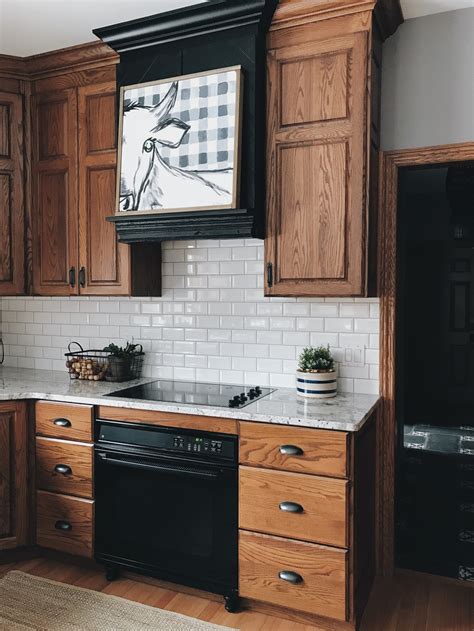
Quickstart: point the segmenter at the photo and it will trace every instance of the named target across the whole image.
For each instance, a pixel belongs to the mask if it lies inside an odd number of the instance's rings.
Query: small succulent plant
[[[314,372],[312,371],[328,372],[334,370],[335,365],[335,361],[330,351],[330,347],[329,346],[309,347],[304,348],[299,357],[298,362],[298,370],[306,372]]]

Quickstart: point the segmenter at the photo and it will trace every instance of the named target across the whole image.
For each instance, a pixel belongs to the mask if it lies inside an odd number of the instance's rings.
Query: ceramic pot
[[[296,370],[297,392],[298,396],[317,399],[323,399],[335,397],[337,393],[337,370],[323,372],[309,371],[304,371]]]

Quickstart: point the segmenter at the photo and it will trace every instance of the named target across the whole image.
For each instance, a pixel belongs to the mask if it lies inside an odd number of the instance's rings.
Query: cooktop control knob
[[[248,393],[248,397],[252,400],[257,396],[256,392],[254,388],[251,388]]]
[[[230,399],[229,402],[229,407],[233,408],[238,406],[240,403],[240,398],[238,403],[234,399]]]
[[[242,393],[241,393],[240,397],[240,401],[241,403],[245,403],[248,399],[248,398],[244,392]]]
[[[260,387],[258,385],[255,389],[255,391],[257,395],[261,395],[262,393],[262,391]]]

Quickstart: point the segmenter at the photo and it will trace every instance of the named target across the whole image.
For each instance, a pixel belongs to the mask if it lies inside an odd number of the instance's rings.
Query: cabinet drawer
[[[36,433],[53,438],[60,438],[88,442],[93,440],[93,406],[40,401],[36,403]]]
[[[345,620],[347,609],[347,551],[290,540],[244,532],[239,533],[239,591],[241,596],[339,620]],[[300,582],[293,583],[283,579],[281,572],[291,573],[287,578],[293,578]]]
[[[337,477],[346,477],[348,472],[347,453],[347,446],[348,438],[346,433],[327,430],[309,429],[266,424],[240,422],[240,463],[245,464],[311,474],[318,474]]]
[[[289,472],[284,472],[246,467],[239,467],[239,528],[341,547],[348,547],[347,523],[348,515],[348,484],[346,480],[326,478]]]
[[[93,554],[93,531],[94,501],[41,491],[37,491],[37,544],[44,547],[58,550],[72,554],[91,558]]]
[[[53,439],[36,437],[36,477],[37,487],[44,490],[79,496],[92,499],[93,495],[92,473],[93,469],[93,446]]]

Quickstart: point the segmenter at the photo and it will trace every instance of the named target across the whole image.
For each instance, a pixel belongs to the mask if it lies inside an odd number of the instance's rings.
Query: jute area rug
[[[232,631],[226,627],[219,626],[117,597],[90,590],[68,585],[16,571],[10,571],[0,582],[0,631],[8,631],[129,631],[151,630],[156,631]]]

